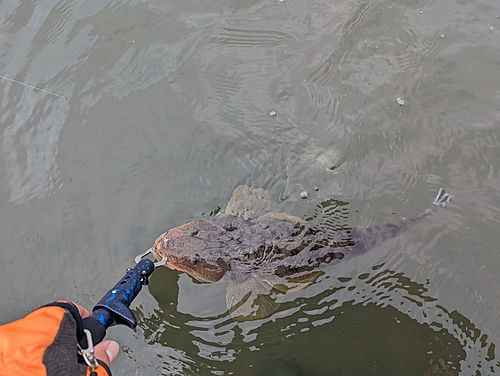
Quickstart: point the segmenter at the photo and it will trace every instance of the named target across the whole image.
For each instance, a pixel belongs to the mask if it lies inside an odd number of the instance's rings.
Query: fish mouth
[[[153,245],[152,249],[152,253],[155,258],[159,261],[163,260],[166,256],[164,251],[162,249],[162,244],[163,240],[167,233],[168,232],[165,232],[156,239]]]

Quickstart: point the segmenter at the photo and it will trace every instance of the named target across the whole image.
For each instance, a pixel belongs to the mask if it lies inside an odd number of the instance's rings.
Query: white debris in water
[[[308,196],[308,192],[304,190],[304,191],[301,192],[300,195],[302,199],[306,199]]]
[[[423,11],[421,10],[418,12],[421,14],[423,14]]]
[[[269,114],[271,117],[275,117],[277,113],[276,112],[275,110],[271,110],[269,113]]]
[[[494,27],[492,26],[490,26],[489,29],[490,31],[494,31]]]
[[[405,100],[401,97],[397,97],[396,99],[396,103],[400,106],[404,106],[406,104]]]
[[[278,3],[283,4],[284,2],[284,0],[278,0]]]
[[[441,38],[445,38],[445,35],[443,34],[440,35]]]

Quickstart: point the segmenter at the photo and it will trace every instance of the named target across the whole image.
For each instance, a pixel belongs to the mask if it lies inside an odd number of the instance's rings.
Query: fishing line
[[[22,85],[29,88],[38,90],[45,93],[50,94],[63,99],[67,100],[67,98],[58,94],[39,88],[35,86],[30,85],[16,80],[0,75],[0,78]]]

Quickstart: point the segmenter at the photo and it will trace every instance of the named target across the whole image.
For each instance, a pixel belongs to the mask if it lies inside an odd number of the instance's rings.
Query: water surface
[[[452,375],[498,374],[500,331],[499,223],[500,213],[500,82],[498,53],[500,46],[500,4],[496,1],[384,1],[190,1],[6,1],[0,3],[0,76],[0,123],[0,281],[2,322],[10,321],[53,299],[70,299],[90,307],[131,267],[135,255],[147,249],[158,235],[193,218],[210,216],[224,206],[236,186],[246,184],[270,190],[274,209],[315,221],[361,227],[414,215],[428,206],[438,189],[445,186],[455,198],[452,204],[399,237],[358,258],[325,269],[325,274],[310,288],[288,295],[277,313],[260,321],[237,324],[226,311],[223,284],[201,284],[184,275],[165,269],[156,272],[133,306],[139,322],[136,332],[122,327],[108,330],[109,336],[118,340],[124,351],[112,367],[116,375],[166,374],[199,375],[249,374],[430,375],[443,369]],[[36,90],[6,78],[45,90]]]

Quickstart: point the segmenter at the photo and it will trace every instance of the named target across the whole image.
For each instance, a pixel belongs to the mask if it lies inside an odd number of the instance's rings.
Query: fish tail
[[[406,218],[396,223],[388,223],[383,225],[375,226],[362,230],[357,230],[354,234],[358,239],[353,238],[356,244],[353,249],[355,254],[361,254],[401,234],[410,228],[422,219],[437,209],[444,206],[452,200],[452,198],[442,187],[432,203],[431,207],[425,210],[415,217],[410,218]]]
[[[445,189],[441,188],[440,188],[436,197],[432,203],[432,206],[437,208],[438,207],[443,207],[448,203],[452,201],[452,196],[447,193]]]

